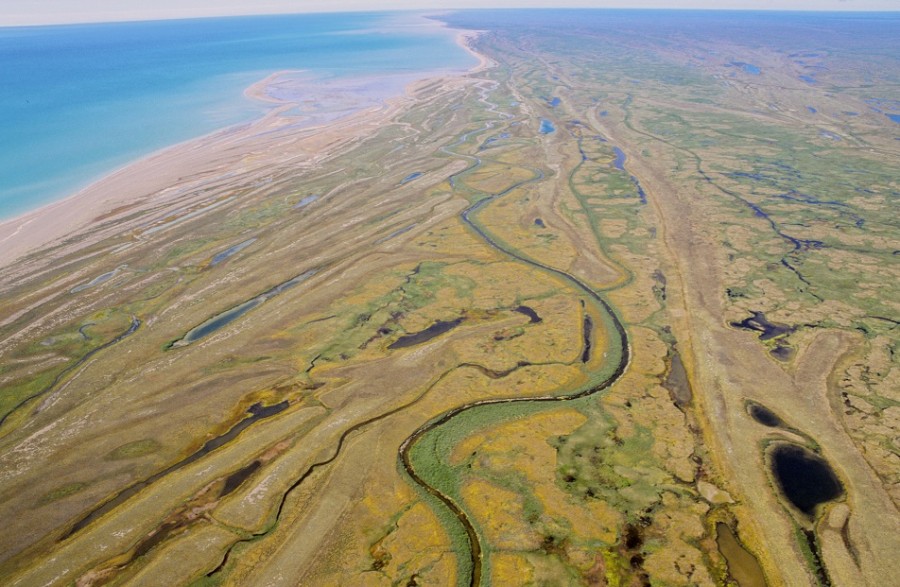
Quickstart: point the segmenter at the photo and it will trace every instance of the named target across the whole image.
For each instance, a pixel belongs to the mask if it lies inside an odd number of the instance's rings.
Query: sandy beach
[[[273,108],[256,121],[230,127],[163,149],[124,166],[68,197],[0,223],[0,268],[7,268],[7,276],[14,279],[17,271],[8,267],[20,259],[30,267],[50,264],[59,254],[68,253],[114,235],[138,230],[147,220],[144,213],[152,211],[158,216],[175,213],[186,206],[202,205],[204,186],[237,173],[243,178],[257,174],[262,177],[270,165],[290,160],[301,168],[310,169],[348,145],[365,137],[416,100],[416,89],[436,83],[458,83],[466,73],[475,73],[491,66],[490,60],[474,51],[470,41],[480,33],[471,31],[458,31],[455,42],[479,60],[475,67],[465,73],[428,72],[380,77],[360,77],[322,82],[295,70],[275,72],[246,89],[245,96],[274,104]],[[433,21],[435,27],[444,28],[444,23]],[[41,251],[26,261],[23,257]]]

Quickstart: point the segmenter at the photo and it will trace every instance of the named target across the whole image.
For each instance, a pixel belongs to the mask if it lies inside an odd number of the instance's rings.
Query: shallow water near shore
[[[280,70],[302,70],[312,79],[348,79],[360,76],[425,74],[438,71],[462,71],[475,65],[475,59],[455,43],[454,33],[414,14],[360,13],[195,19],[191,20],[0,28],[0,154],[0,219],[10,218],[66,196],[128,162],[159,149],[234,124],[256,119],[272,105],[244,97],[246,88]]]

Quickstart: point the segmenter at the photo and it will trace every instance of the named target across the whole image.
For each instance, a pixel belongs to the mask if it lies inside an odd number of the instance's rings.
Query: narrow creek
[[[98,353],[120,342],[135,333],[141,327],[141,322],[136,316],[132,316],[131,324],[127,330],[115,338],[88,352],[79,359],[61,371],[57,375],[51,383],[39,391],[23,399],[0,418],[0,426],[2,426],[11,415],[33,400],[44,395],[54,389],[62,380],[67,375],[86,363],[89,359]],[[83,330],[79,329],[79,332],[84,336]]]
[[[626,155],[622,149],[616,146],[613,149],[615,156],[613,163],[615,169],[628,173],[624,165],[626,161]],[[635,187],[639,198],[642,204],[647,204],[647,195],[642,185],[637,177],[629,173],[629,178]]]
[[[145,479],[127,487],[80,518],[59,540],[64,540],[75,534],[89,525],[94,521],[123,503],[145,488],[162,478],[180,469],[197,461],[212,451],[229,443],[233,440],[244,430],[258,421],[277,415],[289,407],[289,403],[285,401],[268,407],[258,403],[251,406],[247,411],[249,415],[241,420],[226,432],[207,441],[202,447],[183,459]]]

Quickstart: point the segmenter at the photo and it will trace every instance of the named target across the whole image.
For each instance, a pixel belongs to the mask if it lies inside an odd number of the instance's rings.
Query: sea
[[[120,167],[161,148],[260,117],[272,105],[245,97],[246,88],[280,70],[300,70],[314,80],[469,70],[477,61],[455,42],[455,33],[416,13],[351,13],[265,16],[28,27],[0,27],[0,220],[11,218],[67,196]]]

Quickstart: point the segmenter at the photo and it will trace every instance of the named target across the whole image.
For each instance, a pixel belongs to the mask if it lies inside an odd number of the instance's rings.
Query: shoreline
[[[299,136],[310,133],[347,132],[347,125],[363,130],[381,115],[394,116],[405,101],[414,100],[415,87],[423,82],[462,77],[480,72],[493,65],[490,60],[472,49],[471,43],[482,31],[452,29],[430,16],[423,15],[426,25],[456,32],[455,43],[479,61],[476,65],[466,70],[434,70],[403,74],[372,75],[323,80],[312,75],[296,80],[290,77],[304,75],[305,70],[284,70],[275,72],[252,84],[243,91],[247,98],[270,104],[271,108],[253,120],[224,127],[203,135],[169,145],[133,160],[60,199],[7,219],[0,220],[0,269],[7,269],[26,256],[102,225],[113,224],[124,215],[131,215],[163,204],[190,189],[190,178],[203,175],[198,168],[227,173],[229,165],[241,164],[242,157],[233,153],[234,144],[245,143],[248,153],[279,134],[294,132]],[[340,98],[342,107],[315,112],[303,112],[303,104],[321,104],[323,91]],[[285,81],[293,99],[273,96],[268,92]],[[338,140],[337,145],[309,155],[312,162],[328,155],[344,143]]]

